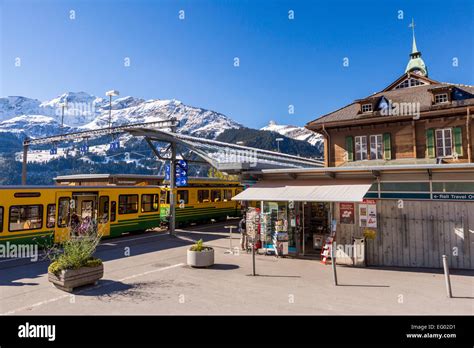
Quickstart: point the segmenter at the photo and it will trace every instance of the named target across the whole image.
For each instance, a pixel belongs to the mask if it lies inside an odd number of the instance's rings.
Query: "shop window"
[[[49,204],[47,207],[47,214],[46,227],[49,228],[54,228],[56,223],[56,205],[54,204]]]
[[[436,129],[435,133],[436,139],[436,152],[438,157],[445,157],[452,156],[452,132],[451,128],[447,128],[443,129]]]
[[[81,202],[81,217],[82,219],[91,218],[92,220],[93,216],[93,213],[94,205],[92,200],[85,200]]]
[[[188,204],[189,202],[189,191],[187,190],[179,190],[177,191],[178,199],[178,203],[181,204]]]
[[[223,200],[226,201],[230,201],[232,197],[232,190],[230,189],[224,189],[223,192]]]
[[[432,186],[434,192],[448,192],[473,193],[474,191],[474,182],[434,182],[433,181]]]
[[[60,197],[58,203],[58,227],[67,227],[69,223],[70,213],[70,198],[68,197]]]
[[[201,203],[205,203],[209,202],[209,190],[198,190],[198,202]]]
[[[112,201],[111,204],[110,214],[110,218],[111,222],[117,221],[116,220],[116,201]]]
[[[220,202],[221,200],[221,190],[211,190],[211,201],[214,202]]]
[[[107,223],[109,219],[109,197],[107,196],[101,196],[99,199],[99,213],[100,223]]]
[[[118,211],[119,215],[126,214],[133,214],[138,212],[138,196],[139,195],[136,194],[132,195],[119,195],[119,202]]]
[[[390,183],[382,182],[380,185],[380,189],[381,191],[390,192],[428,192],[430,191],[430,187],[428,182],[402,182]]]
[[[42,225],[43,215],[43,205],[22,205],[20,206],[14,206],[10,207],[9,222],[9,231],[23,231],[28,230],[41,229]]]
[[[159,208],[158,201],[158,195],[156,194],[143,194],[142,196],[141,207],[141,211],[144,212],[154,212],[158,211],[158,206]]]
[[[382,135],[381,134],[379,135],[370,135],[370,159],[373,160],[382,159],[383,157]]]
[[[0,207],[0,232],[3,232],[3,216],[4,208],[2,207]]]
[[[367,137],[365,136],[356,136],[355,139],[355,149],[356,161],[362,160],[366,160],[367,158]]]

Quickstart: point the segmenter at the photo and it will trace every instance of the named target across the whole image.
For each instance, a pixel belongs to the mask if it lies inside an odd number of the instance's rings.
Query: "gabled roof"
[[[404,74],[380,92],[374,94],[362,99],[357,100],[350,104],[307,123],[306,128],[311,129],[319,129],[323,125],[336,123],[341,125],[359,120],[376,119],[387,120],[401,117],[397,116],[381,116],[376,113],[360,113],[360,103],[365,100],[370,101],[374,101],[382,97],[382,96],[394,103],[419,103],[421,112],[445,108],[449,109],[457,106],[474,105],[474,86],[456,84],[439,82],[425,77],[414,74],[408,73]],[[453,101],[452,103],[443,105],[432,105],[432,94],[431,90],[435,87],[451,87],[459,89],[462,93],[468,97],[463,100]],[[396,89],[394,88],[406,78],[416,78],[424,81],[428,84],[405,88]]]

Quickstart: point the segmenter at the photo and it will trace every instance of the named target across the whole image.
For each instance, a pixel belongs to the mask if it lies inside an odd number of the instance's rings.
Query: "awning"
[[[320,202],[361,202],[372,184],[372,180],[321,180],[317,181],[313,180],[291,180],[281,181],[263,180],[248,188],[231,199],[241,201],[302,201],[309,202],[313,201]]]

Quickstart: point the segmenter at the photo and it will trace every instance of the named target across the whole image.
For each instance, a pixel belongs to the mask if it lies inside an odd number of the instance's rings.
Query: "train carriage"
[[[50,241],[58,242],[69,238],[72,223],[80,224],[86,221],[95,221],[104,237],[116,237],[128,232],[141,231],[160,226],[159,186],[145,186],[115,187],[111,186],[97,187],[90,186],[84,187],[53,186],[47,187],[0,187],[0,243],[46,243]]]
[[[190,179],[187,187],[181,187],[176,189],[176,221],[177,225],[185,225],[191,223],[206,222],[212,220],[224,220],[227,216],[236,217],[241,215],[241,207],[239,203],[230,199],[244,189],[238,181],[232,181],[210,178],[201,178],[199,179]],[[160,195],[160,213],[162,222],[167,223],[169,216],[170,191],[169,187],[165,185],[162,189]]]

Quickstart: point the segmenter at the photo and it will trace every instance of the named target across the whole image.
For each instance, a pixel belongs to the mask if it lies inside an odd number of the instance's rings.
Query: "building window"
[[[56,205],[54,204],[49,204],[47,207],[47,216],[46,227],[49,228],[54,228],[56,223]]]
[[[118,210],[119,214],[130,214],[137,213],[138,211],[138,195],[134,194],[136,195],[119,195],[119,205]]]
[[[70,205],[70,198],[68,197],[61,197],[60,199],[59,197],[58,210],[58,227],[65,227],[69,225]]]
[[[142,196],[141,209],[142,212],[154,212],[158,211],[158,206],[159,208],[158,201],[158,195],[156,194],[143,194]]]
[[[355,139],[355,147],[356,161],[361,160],[366,160],[367,158],[367,137],[365,136],[356,136]]]
[[[198,202],[201,203],[205,203],[209,202],[209,190],[198,190]]]
[[[189,200],[189,191],[187,190],[179,190],[177,191],[178,199],[178,203],[181,204],[188,204]]]
[[[451,128],[448,128],[444,129],[437,129],[435,133],[436,135],[436,149],[437,157],[443,157],[452,156],[452,132]]]
[[[116,220],[116,201],[112,201],[111,204],[110,214],[110,218],[111,222],[117,221]]]
[[[226,201],[230,201],[232,197],[232,190],[230,189],[224,189],[223,192],[223,200]]]
[[[21,231],[37,229],[41,229],[42,225],[43,213],[43,205],[23,205],[21,206],[14,206],[10,207],[9,224],[9,231]]]
[[[370,138],[370,159],[373,160],[378,159],[382,159],[383,157],[383,146],[382,135],[371,135]]]
[[[435,104],[446,103],[448,102],[448,97],[447,93],[443,93],[441,94],[437,94],[434,96],[435,100]]]
[[[425,83],[420,81],[420,80],[412,78],[405,80],[395,87],[395,89],[398,89],[412,87],[421,85],[425,85]]]
[[[362,111],[363,113],[372,112],[372,104],[368,103],[370,104],[363,104],[362,107]]]

